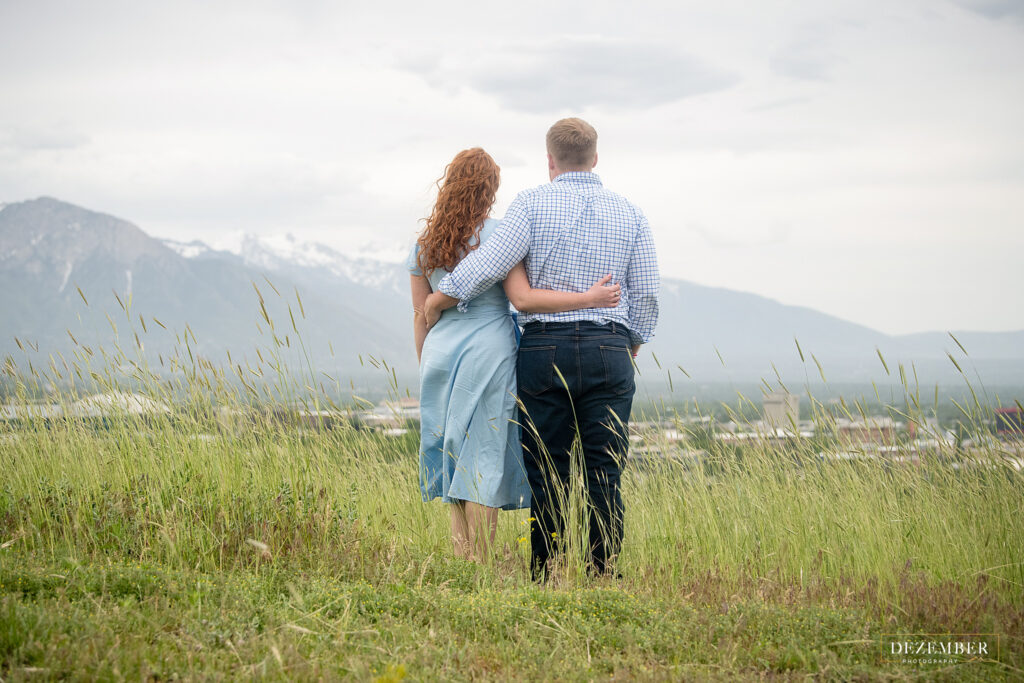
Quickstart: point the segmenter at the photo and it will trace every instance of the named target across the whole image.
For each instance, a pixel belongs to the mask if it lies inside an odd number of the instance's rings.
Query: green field
[[[726,445],[701,427],[689,441],[704,454],[629,461],[624,471],[625,541],[616,577],[589,577],[582,562],[583,529],[576,525],[549,583],[534,585],[527,570],[526,512],[502,513],[493,556],[482,565],[453,557],[447,509],[419,499],[415,430],[396,436],[363,428],[350,416],[365,401],[354,396],[340,406],[341,383],[311,368],[289,372],[285,353],[303,353],[301,338],[282,335],[266,317],[273,341],[257,353],[260,363],[217,365],[193,352],[187,331],[174,358],[160,357],[160,374],[119,350],[81,348],[71,357],[4,359],[8,417],[0,427],[0,679],[411,679],[663,680],[759,678],[1013,680],[1024,679],[1024,476],[1020,445],[988,435],[992,408],[967,385],[973,400],[956,403],[962,432],[979,436],[972,451],[947,443],[918,457],[822,458],[845,447],[827,435],[834,411],[810,398],[818,436]],[[981,656],[912,663],[893,659],[890,640],[947,639],[914,634],[983,634],[993,648]],[[118,389],[138,391],[171,410],[141,416],[108,410],[87,417],[70,410],[80,396]],[[923,425],[926,412],[918,390],[904,382],[905,396],[888,410]],[[682,452],[653,433],[633,449]],[[30,407],[39,398],[65,407],[63,418]],[[368,358],[391,378],[391,395],[401,394],[387,365]],[[671,414],[658,416],[686,432],[688,423]],[[842,409],[855,415],[863,404],[842,402]],[[579,517],[585,511],[578,496],[569,507]]]
[[[0,435],[4,479],[0,495],[0,675],[4,680],[213,678],[552,679],[662,679],[816,675],[833,679],[935,676],[984,680],[1024,676],[1024,527],[1021,523],[1024,476],[999,462],[955,470],[937,459],[914,466],[888,466],[876,460],[822,461],[798,442],[711,454],[699,467],[673,460],[626,468],[627,529],[620,578],[588,578],[572,548],[549,585],[532,585],[526,569],[525,512],[502,514],[495,558],[486,566],[452,558],[445,506],[419,501],[414,434],[396,438],[340,426],[321,430],[253,413],[227,424],[198,409],[164,417],[12,422]],[[896,633],[998,633],[999,653],[982,661],[925,666],[886,662],[881,637]]]

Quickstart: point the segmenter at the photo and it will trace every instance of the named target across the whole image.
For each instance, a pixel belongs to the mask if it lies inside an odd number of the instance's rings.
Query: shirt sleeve
[[[417,261],[419,249],[419,245],[417,241],[413,246],[406,260],[405,264],[411,275],[418,276],[423,276],[423,271],[419,266]]]
[[[659,313],[658,296],[660,280],[653,239],[647,218],[638,210],[639,227],[637,238],[629,264],[624,283],[629,296],[628,309],[628,317],[631,340],[634,345],[648,342],[652,337]]]
[[[499,227],[481,246],[464,257],[456,267],[439,282],[438,290],[459,300],[458,309],[464,312],[469,302],[491,286],[505,278],[512,267],[524,259],[529,249],[531,231],[527,199],[521,194],[513,201]]]

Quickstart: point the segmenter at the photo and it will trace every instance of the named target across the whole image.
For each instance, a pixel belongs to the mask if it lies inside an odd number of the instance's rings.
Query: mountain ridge
[[[99,295],[104,313],[119,314],[110,291],[122,294],[135,308],[179,331],[189,324],[202,354],[221,358],[228,349],[251,348],[267,330],[258,308],[257,289],[263,292],[271,319],[286,321],[305,308],[304,327],[316,366],[335,372],[354,371],[353,360],[368,355],[393,359],[391,364],[410,374],[416,372],[411,340],[408,280],[403,264],[349,256],[320,243],[300,241],[293,236],[270,238],[242,234],[226,249],[196,239],[188,242],[153,238],[130,222],[46,197],[0,207],[0,317],[5,323],[0,353],[13,353],[15,337],[35,340],[48,348],[67,348],[67,331],[82,311],[77,286],[91,302]],[[962,357],[956,339],[968,349],[968,358],[993,378],[1024,378],[1024,331],[998,333],[972,332],[889,335],[808,307],[785,304],[760,295],[665,277],[661,299],[662,313],[653,343],[646,348],[657,365],[685,368],[692,376],[763,377],[777,372],[806,374],[808,363],[819,362],[838,379],[868,380],[880,374],[880,353],[895,367],[901,362],[945,378],[955,374],[946,354]]]

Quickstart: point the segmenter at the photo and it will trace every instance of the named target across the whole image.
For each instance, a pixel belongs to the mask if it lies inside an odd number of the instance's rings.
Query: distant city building
[[[912,419],[908,421],[907,428],[907,432],[910,438],[932,438],[943,435],[944,433],[937,418],[933,416],[922,419],[924,420]]]
[[[170,408],[165,404],[141,394],[114,390],[104,393],[87,396],[68,404],[7,404],[0,407],[0,419],[9,420],[34,419],[53,420],[67,418],[102,418],[114,415],[129,415],[146,416],[171,413]]]
[[[397,400],[388,400],[382,402],[372,409],[360,412],[358,416],[362,423],[368,426],[387,429],[402,429],[411,422],[420,420],[420,411],[418,399],[412,398],[402,398]]]
[[[110,391],[105,393],[92,395],[78,400],[70,406],[70,412],[75,415],[93,417],[121,413],[137,415],[147,415],[171,412],[169,407],[142,394],[119,391]]]
[[[788,427],[799,424],[799,406],[800,400],[799,396],[786,392],[775,392],[764,395],[762,404],[765,420],[769,425],[776,428]]]
[[[995,411],[997,433],[1001,436],[1020,438],[1024,433],[1024,414],[1019,407],[1012,407],[1010,408],[1000,408]]]
[[[897,432],[904,426],[890,417],[869,417],[865,420],[850,420],[843,418],[837,418],[835,424],[836,434],[842,442],[857,444],[891,444],[895,443]]]

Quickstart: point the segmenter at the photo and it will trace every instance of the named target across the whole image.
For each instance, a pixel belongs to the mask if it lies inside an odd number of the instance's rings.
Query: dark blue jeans
[[[525,414],[521,415],[524,462],[532,492],[531,518],[531,570],[536,580],[545,577],[547,560],[558,549],[565,527],[564,504],[568,496],[573,442],[578,436],[582,450],[582,462],[586,501],[589,511],[589,568],[603,573],[621,549],[624,508],[620,492],[621,467],[628,448],[628,423],[635,387],[629,332],[621,324],[571,323],[532,323],[526,326],[520,343],[517,372],[518,390]]]

